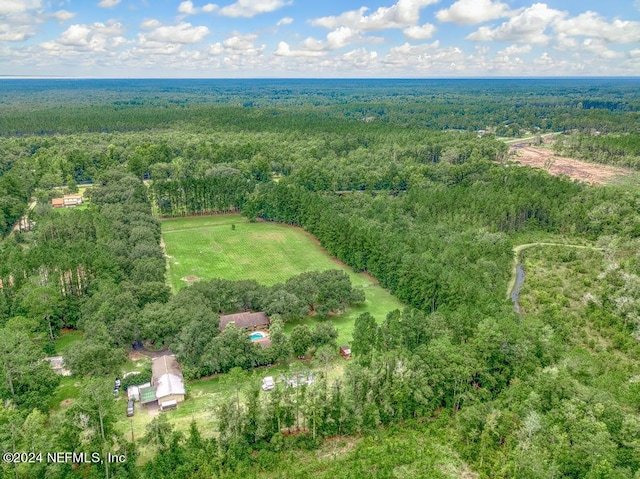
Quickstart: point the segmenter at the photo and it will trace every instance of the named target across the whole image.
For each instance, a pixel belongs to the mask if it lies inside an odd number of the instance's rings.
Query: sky
[[[0,0],[0,76],[39,76],[97,78],[253,78],[277,77],[294,78],[369,78],[510,77],[567,76],[640,76],[640,0],[549,0],[541,3],[528,0],[77,0]]]

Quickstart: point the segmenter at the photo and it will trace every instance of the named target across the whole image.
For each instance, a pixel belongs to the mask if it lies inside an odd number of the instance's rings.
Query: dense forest
[[[435,477],[640,478],[640,189],[634,184],[594,187],[510,162],[502,138],[562,132],[556,146],[564,154],[637,169],[640,103],[637,80],[589,80],[321,81],[4,81],[0,122],[0,374],[0,444],[5,451],[117,451],[128,458],[123,463],[2,464],[0,478],[152,477],[156,478],[265,477]],[[365,299],[341,271],[310,272],[269,287],[253,281],[204,280],[174,293],[166,283],[160,217],[240,212],[251,220],[298,225],[316,237],[331,255],[358,271],[370,274],[407,306],[378,321],[366,312],[355,319],[351,360],[339,377],[321,373],[313,384],[297,388],[276,387],[266,398],[248,372],[257,366],[287,364],[304,371],[302,358],[312,357],[321,372],[331,363],[338,335],[331,319]],[[188,380],[219,374],[234,393],[213,409],[211,421],[181,430],[161,414],[151,422],[143,438],[133,441],[118,425],[118,411],[110,388],[134,344],[175,352]],[[63,331],[80,331],[82,338],[64,359],[83,387],[67,408],[53,407],[50,398],[59,392],[60,379],[44,361]],[[266,311],[272,318],[271,347],[263,350],[236,327],[218,330],[219,315],[248,310]],[[521,260],[527,272],[520,315],[506,297],[516,246],[551,240],[580,247],[540,246],[524,250]],[[50,199],[83,189],[87,204],[74,209],[52,209]],[[312,315],[317,326],[297,325],[287,334],[286,325]],[[333,446],[333,462],[317,459]],[[337,442],[349,445],[335,458]]]

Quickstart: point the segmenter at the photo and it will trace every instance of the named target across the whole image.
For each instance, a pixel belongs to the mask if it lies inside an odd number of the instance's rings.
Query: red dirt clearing
[[[571,178],[593,184],[604,184],[609,180],[615,176],[624,175],[630,173],[626,170],[621,168],[591,163],[570,158],[555,156],[550,149],[521,145],[512,145],[510,148],[510,159],[524,165],[546,169],[551,175],[566,175]]]

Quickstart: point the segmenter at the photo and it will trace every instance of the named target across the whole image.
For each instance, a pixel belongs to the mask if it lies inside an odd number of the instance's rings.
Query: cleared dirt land
[[[605,184],[615,177],[628,174],[627,170],[620,168],[592,163],[554,155],[552,150],[548,148],[531,146],[524,144],[514,144],[510,146],[510,159],[525,165],[539,168],[543,168],[553,175],[567,175],[568,177],[593,184]]]

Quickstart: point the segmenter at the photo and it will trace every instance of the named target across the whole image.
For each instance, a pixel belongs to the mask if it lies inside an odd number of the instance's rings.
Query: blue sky
[[[555,76],[640,76],[640,0],[551,0],[544,2],[520,0],[202,0],[0,0],[0,74],[21,76],[130,77],[428,77]]]

